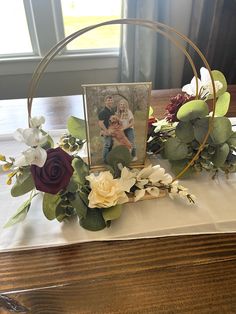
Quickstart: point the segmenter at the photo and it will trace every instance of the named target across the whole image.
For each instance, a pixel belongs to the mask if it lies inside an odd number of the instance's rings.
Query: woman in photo
[[[136,151],[135,137],[134,128],[134,118],[133,114],[129,108],[129,104],[128,103],[125,99],[121,99],[118,104],[116,114],[120,120],[121,121],[124,132],[127,138],[132,145],[131,152],[132,160],[135,161],[137,160]]]

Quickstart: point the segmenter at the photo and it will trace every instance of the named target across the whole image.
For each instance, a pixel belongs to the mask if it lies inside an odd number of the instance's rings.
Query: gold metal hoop
[[[66,37],[57,44],[44,56],[34,72],[29,86],[27,101],[28,111],[28,118],[30,119],[31,115],[32,105],[34,96],[39,84],[40,80],[48,65],[52,62],[54,58],[65,46],[76,38],[89,31],[102,26],[119,24],[123,25],[128,24],[139,26],[143,26],[151,29],[156,32],[161,34],[167,38],[173,43],[184,53],[188,60],[192,68],[194,75],[196,83],[196,100],[199,96],[198,91],[198,81],[197,72],[193,61],[191,57],[184,47],[177,40],[172,34],[183,40],[190,45],[199,56],[205,66],[209,72],[211,81],[213,88],[213,107],[212,111],[213,113],[209,120],[208,130],[198,150],[194,156],[189,162],[183,169],[173,180],[174,181],[181,177],[198,158],[200,154],[203,149],[212,129],[215,112],[216,97],[216,93],[213,76],[212,77],[211,69],[206,59],[202,53],[196,45],[187,37],[173,28],[169,26],[162,23],[153,21],[138,19],[118,19],[116,20],[112,20],[86,27]]]

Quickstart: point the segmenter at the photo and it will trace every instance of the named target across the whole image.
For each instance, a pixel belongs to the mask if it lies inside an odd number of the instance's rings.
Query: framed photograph
[[[125,145],[130,151],[132,158],[132,166],[142,167],[145,163],[146,155],[147,130],[151,89],[151,83],[146,82],[144,83],[125,83],[115,84],[83,85],[84,93],[84,105],[87,130],[88,156],[88,161],[91,169],[103,168],[106,163],[106,156],[116,145]]]

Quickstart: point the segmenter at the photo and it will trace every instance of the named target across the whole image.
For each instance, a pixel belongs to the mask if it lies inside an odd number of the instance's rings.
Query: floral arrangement
[[[79,156],[79,149],[83,146],[85,139],[84,121],[74,117],[69,117],[67,125],[68,133],[62,136],[58,147],[54,147],[53,141],[49,134],[42,129],[42,125],[45,121],[44,117],[35,117],[30,119],[30,127],[26,129],[17,129],[13,137],[18,141],[25,143],[29,147],[16,158],[0,155],[3,170],[8,172],[7,185],[13,184],[11,191],[12,197],[16,197],[29,193],[29,197],[4,226],[7,227],[24,220],[31,206],[32,201],[39,193],[43,192],[42,210],[47,219],[51,220],[56,219],[60,222],[77,216],[82,227],[89,230],[100,230],[111,225],[111,221],[120,217],[122,210],[122,204],[132,201],[138,201],[144,199],[148,196],[154,198],[161,196],[166,192],[172,198],[176,196],[186,199],[189,203],[194,203],[194,196],[189,193],[187,189],[177,182],[158,165],[154,166],[150,165],[142,169],[131,169],[129,165],[132,159],[129,150],[124,146],[116,146],[109,154],[107,158],[108,163],[105,170],[97,173],[90,173],[88,164]]]
[[[200,68],[201,79],[198,79],[198,89],[197,91],[195,78],[193,78],[190,84],[183,86],[182,93],[172,98],[166,108],[166,118],[160,121],[151,115],[149,122],[148,143],[147,148],[150,154],[160,154],[170,162],[173,173],[178,174],[192,159],[196,154],[208,131],[212,112],[209,112],[209,108],[208,104],[213,97],[213,88],[209,71],[204,68]],[[236,171],[236,133],[232,129],[231,121],[225,116],[228,110],[230,102],[230,95],[227,91],[227,83],[225,77],[219,70],[212,71],[217,98],[213,125],[208,138],[197,159],[195,160],[184,174],[185,177],[197,172],[205,170],[212,173],[213,179],[219,171],[223,171],[226,175]]]

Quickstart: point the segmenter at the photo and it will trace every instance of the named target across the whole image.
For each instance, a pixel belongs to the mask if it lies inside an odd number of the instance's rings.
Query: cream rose
[[[128,202],[128,198],[125,191],[129,192],[129,190],[134,183],[133,179],[129,181],[129,187],[120,179],[114,179],[112,175],[109,171],[105,171],[98,174],[100,175],[91,174],[85,178],[90,182],[91,191],[88,197],[89,203],[89,208],[108,208],[114,206],[118,204],[122,204]]]

